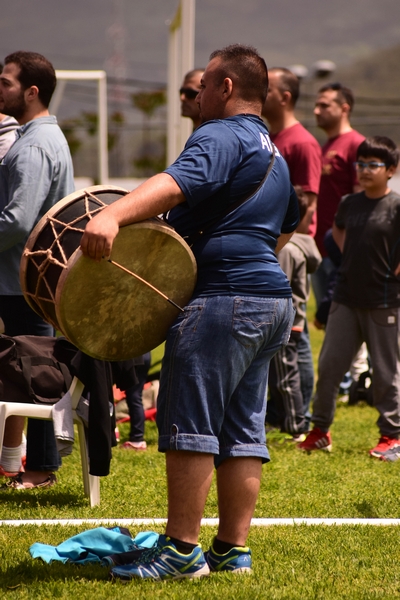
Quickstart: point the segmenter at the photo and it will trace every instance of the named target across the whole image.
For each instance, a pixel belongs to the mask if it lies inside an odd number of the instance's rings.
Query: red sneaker
[[[313,450],[320,450],[331,451],[332,446],[332,442],[330,432],[324,433],[319,428],[315,427],[308,434],[305,440],[297,445],[297,449],[303,450],[309,452]]]
[[[387,436],[381,436],[377,446],[369,451],[370,456],[379,458],[386,452],[392,448],[396,446],[400,445],[400,441],[395,438],[391,438]]]

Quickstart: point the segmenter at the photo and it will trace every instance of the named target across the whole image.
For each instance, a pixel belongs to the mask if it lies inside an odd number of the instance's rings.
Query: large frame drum
[[[128,193],[125,189],[109,185],[90,187],[71,194],[52,207],[37,224],[28,239],[21,262],[20,275],[22,290],[28,303],[45,320],[50,323],[82,351],[95,358],[105,360],[126,360],[140,355],[156,347],[165,340],[168,329],[179,313],[179,307],[184,307],[193,293],[197,272],[195,258],[185,241],[169,226],[157,218],[122,227],[115,240],[111,256],[112,261],[122,266],[124,270],[105,260],[98,263],[84,256],[79,246],[86,223],[102,209]]]

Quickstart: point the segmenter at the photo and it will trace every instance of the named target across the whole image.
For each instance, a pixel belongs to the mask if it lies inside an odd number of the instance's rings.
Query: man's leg
[[[58,469],[61,463],[55,440],[52,421],[45,421],[34,419],[28,419],[27,444],[27,459],[25,471],[22,476],[23,480],[27,485],[41,483],[54,471]],[[6,336],[22,335],[54,336],[54,331],[53,327],[41,319],[30,307],[22,296],[0,296],[0,314],[4,322]],[[11,417],[7,420],[4,441],[4,447],[8,444],[12,447],[21,444],[21,439],[24,423],[24,419],[20,417]]]
[[[228,458],[221,463],[217,470],[217,480],[219,515],[218,539],[236,546],[245,546],[259,491],[262,471],[262,461],[258,458],[246,457]]]
[[[269,383],[272,394],[276,398],[276,403],[282,407],[282,412],[283,418],[281,422],[282,430],[293,435],[297,435],[306,431],[303,396],[302,397],[300,374],[298,366],[297,344],[300,336],[300,332],[292,331],[290,339],[287,345],[279,349],[270,364],[270,376]]]
[[[167,451],[166,456],[168,496],[168,521],[166,529],[166,535],[175,539],[192,544],[197,544],[202,516],[213,475],[214,463],[213,455],[193,452],[177,451]],[[259,491],[262,471],[262,460],[256,457],[235,457],[224,460],[217,469],[217,481],[219,516],[218,540],[239,547],[245,546]]]
[[[172,327],[168,336],[161,377],[157,424],[159,428],[159,449],[167,454],[168,501],[169,505],[167,536],[194,544],[197,540],[202,514],[211,482],[214,464],[221,470],[222,483],[229,478],[223,476],[226,469],[230,474],[230,462],[238,473],[234,484],[238,500],[234,502],[233,513],[237,515],[239,538],[244,540],[253,512],[259,486],[261,462],[267,462],[269,457],[265,442],[265,394],[269,364],[272,357],[289,336],[293,315],[291,299],[270,299],[221,297],[194,300]],[[226,511],[225,484],[221,483],[221,506],[224,521],[229,523],[231,511]],[[257,465],[255,475],[250,478],[251,486],[243,483],[247,481],[242,465]],[[215,342],[219,332],[219,345]],[[243,497],[240,489],[244,484]]]
[[[298,362],[298,367],[300,375],[301,389],[303,400],[303,407],[306,424],[306,429],[309,429],[311,418],[310,406],[314,388],[314,372],[313,359],[307,321],[305,321],[305,325],[297,344]]]
[[[168,496],[168,520],[165,535],[160,535],[156,547],[144,552],[140,559],[129,564],[113,567],[111,573],[112,577],[127,581],[135,579],[165,580],[202,577],[210,575],[210,569],[201,548],[197,543],[203,511],[212,478],[214,466],[214,454],[182,450],[166,450],[166,461]]]
[[[11,416],[7,418],[7,419],[3,442],[5,447],[11,448],[15,448],[21,445],[21,441],[24,427],[25,418],[17,416]]]
[[[381,436],[387,436],[392,439],[399,439],[400,435],[400,356],[399,345],[400,327],[399,323],[400,315],[400,308],[388,308],[362,311],[362,315],[365,334],[371,358],[372,370],[372,390],[374,407],[378,410],[380,416],[377,422]]]
[[[336,401],[340,382],[348,369],[363,340],[361,328],[357,318],[356,311],[342,304],[332,303],[325,336],[318,363],[318,378],[316,392],[314,399],[312,420],[315,426],[324,432],[328,431],[333,421],[336,407]]]
[[[146,382],[151,360],[150,352],[143,355],[143,364],[135,365],[135,370],[138,381],[139,382],[127,390],[126,391],[126,402],[128,406],[130,421],[130,427],[129,442],[139,443],[144,441],[145,421],[145,417],[143,405],[143,389]],[[127,447],[129,448],[129,443]]]
[[[196,452],[180,451],[167,451],[166,456],[167,482],[168,492],[168,521],[166,529],[166,535],[191,544],[197,544],[201,520],[212,479],[214,467],[214,458],[212,454],[205,454]]]

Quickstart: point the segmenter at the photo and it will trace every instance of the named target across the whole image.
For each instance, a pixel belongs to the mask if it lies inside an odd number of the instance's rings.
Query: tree
[[[165,168],[166,156],[166,140],[165,135],[160,139],[152,141],[151,136],[151,120],[157,110],[166,104],[166,95],[165,90],[157,90],[148,92],[142,91],[131,95],[133,106],[142,112],[144,117],[143,128],[143,139],[138,158],[134,159],[133,164],[139,171],[141,176],[151,176],[161,171]]]

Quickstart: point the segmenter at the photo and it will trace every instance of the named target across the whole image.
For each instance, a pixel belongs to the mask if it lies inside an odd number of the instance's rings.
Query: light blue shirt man
[[[0,295],[22,295],[19,277],[19,267],[22,254],[27,238],[35,225],[40,219],[55,203],[74,191],[73,166],[67,142],[58,124],[55,116],[44,116],[32,120],[20,127],[16,132],[17,139],[0,163]]]

